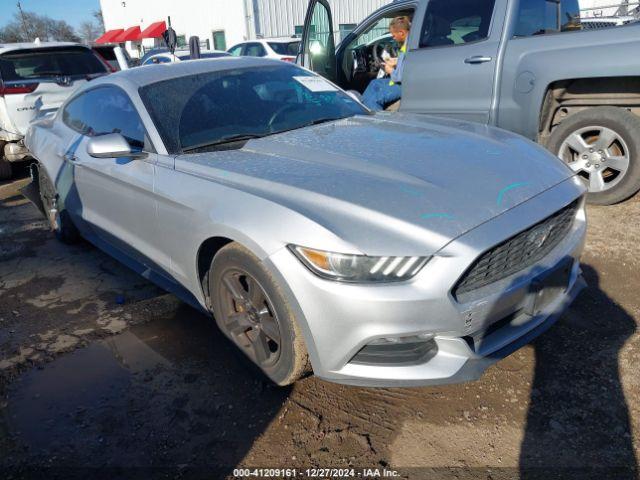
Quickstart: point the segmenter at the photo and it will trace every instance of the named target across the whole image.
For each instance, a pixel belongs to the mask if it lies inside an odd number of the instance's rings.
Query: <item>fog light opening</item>
[[[423,364],[432,359],[438,353],[438,348],[433,334],[424,334],[401,337],[382,337],[371,342],[360,350],[352,359],[350,363],[356,364],[376,366],[407,366]]]

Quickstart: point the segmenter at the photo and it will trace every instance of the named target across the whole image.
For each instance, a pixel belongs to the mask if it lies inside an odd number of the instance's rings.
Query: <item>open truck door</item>
[[[327,0],[310,0],[304,26],[302,38],[301,53],[298,58],[297,63],[332,81],[336,80],[337,75],[336,64],[336,49],[331,8]]]

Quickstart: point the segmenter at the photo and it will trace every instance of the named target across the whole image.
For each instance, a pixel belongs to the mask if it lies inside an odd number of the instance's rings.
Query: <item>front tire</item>
[[[282,386],[290,385],[311,371],[308,355],[302,334],[289,305],[277,282],[258,258],[239,244],[231,243],[220,250],[213,259],[209,273],[209,292],[216,321],[223,333],[256,365],[276,384]]]
[[[562,160],[584,180],[589,189],[588,202],[597,205],[612,205],[628,199],[640,190],[640,118],[624,109],[616,107],[599,107],[586,109],[571,116],[560,124],[551,134],[547,145],[548,149]]]
[[[53,185],[48,176],[42,168],[38,168],[38,177],[40,197],[45,213],[51,229],[58,240],[66,244],[74,244],[79,241],[80,235],[76,227],[73,223],[67,211],[60,206],[59,197]]]

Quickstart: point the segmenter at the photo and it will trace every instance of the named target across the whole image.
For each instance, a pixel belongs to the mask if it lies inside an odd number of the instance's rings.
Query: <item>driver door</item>
[[[422,3],[412,30],[404,75],[402,104],[401,111],[445,116],[482,123],[489,123],[501,41],[503,33],[501,19],[505,18],[507,4],[506,0],[432,0]],[[417,24],[422,20],[422,26]]]
[[[128,94],[116,86],[98,86],[81,95],[68,104],[63,113],[63,121],[79,135],[72,149],[68,151],[64,160],[74,166],[74,182],[79,204],[77,210],[84,223],[91,227],[91,234],[139,261],[143,262],[144,257],[153,257],[154,243],[156,237],[156,202],[153,189],[156,172],[156,156],[148,139],[141,119]],[[94,158],[87,153],[87,145],[91,138],[114,132],[121,133],[133,147],[149,153],[145,158]]]
[[[337,77],[336,60],[336,50],[332,15],[331,8],[327,0],[311,0],[307,13],[304,26],[302,38],[302,47],[301,54],[298,59],[297,63],[334,82],[335,82]]]

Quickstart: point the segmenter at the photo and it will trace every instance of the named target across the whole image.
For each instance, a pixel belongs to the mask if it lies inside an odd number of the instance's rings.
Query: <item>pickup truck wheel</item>
[[[219,251],[213,259],[209,273],[209,292],[216,321],[223,333],[256,365],[274,382],[281,386],[290,385],[310,371],[308,356],[303,337],[298,325],[284,296],[276,281],[266,269],[257,257],[237,243],[231,243]]]
[[[38,179],[41,202],[52,230],[58,240],[66,244],[73,244],[79,241],[80,235],[76,227],[73,223],[67,211],[59,208],[59,197],[52,183],[47,175],[42,168],[38,168]]]
[[[600,205],[612,205],[628,199],[640,190],[640,118],[621,108],[613,107],[598,107],[581,111],[562,122],[551,134],[547,145],[550,151],[557,155],[584,180],[589,189],[588,203]]]
[[[0,180],[3,180],[10,179],[12,175],[12,167],[11,162],[8,161],[3,158],[0,158]]]

